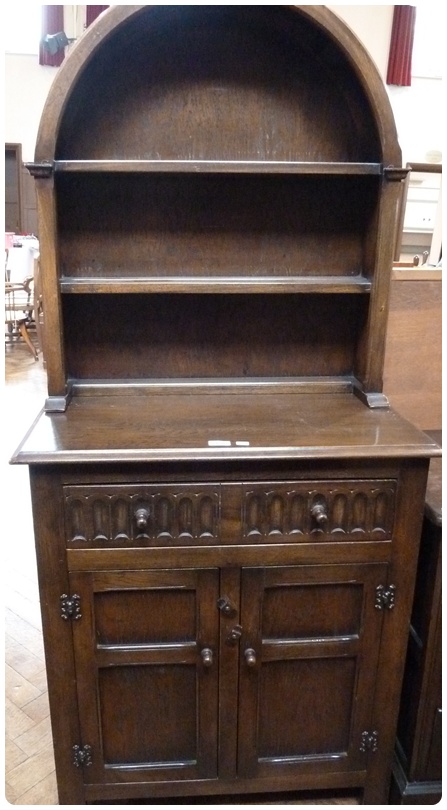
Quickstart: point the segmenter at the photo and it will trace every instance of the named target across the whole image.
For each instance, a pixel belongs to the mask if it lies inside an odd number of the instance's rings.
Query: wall
[[[432,155],[437,152],[442,153],[443,135],[443,126],[437,111],[444,108],[441,79],[413,77],[411,87],[386,86],[395,117],[399,140],[403,156],[403,166],[407,162],[432,162]],[[384,81],[386,77],[393,16],[393,6],[378,5],[374,6],[350,5],[346,6],[327,6],[333,11],[349,26],[364,44],[374,61]]]
[[[364,44],[377,67],[383,79],[385,79],[387,70],[389,46],[391,34],[394,7],[390,5],[371,6],[359,5],[334,6],[327,6],[344,21]]]
[[[36,56],[6,54],[5,67],[5,142],[22,143],[23,161],[34,160],[34,146],[41,114],[48,91],[57,69],[39,66]],[[423,79],[414,79],[412,88],[387,87],[395,118],[404,161],[426,162],[430,152],[442,150],[442,125],[436,111],[443,109],[444,101],[441,95],[441,80]],[[389,44],[391,35],[393,5],[345,5],[341,6],[327,6],[333,11],[355,32],[370,53],[383,79],[386,74]],[[69,37],[82,30],[84,6],[66,6],[66,32]]]
[[[51,67],[39,66],[37,55],[6,54],[5,63],[5,114],[4,141],[10,143],[22,143],[22,161],[31,161],[34,157],[34,149],[40,118],[46,98],[52,82],[56,74],[56,69]]]

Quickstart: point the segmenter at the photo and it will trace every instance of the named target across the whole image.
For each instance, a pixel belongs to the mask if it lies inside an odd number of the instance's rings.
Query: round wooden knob
[[[138,530],[143,531],[148,528],[149,514],[149,510],[146,508],[138,508],[135,513],[135,519]]]
[[[209,648],[204,648],[201,652],[201,656],[203,664],[206,667],[211,667],[213,663],[213,651]]]
[[[322,524],[327,522],[328,516],[326,506],[320,503],[317,503],[312,506],[311,510],[311,514],[318,524]]]
[[[247,648],[244,653],[247,666],[252,667],[256,665],[256,653],[254,649],[250,648]]]

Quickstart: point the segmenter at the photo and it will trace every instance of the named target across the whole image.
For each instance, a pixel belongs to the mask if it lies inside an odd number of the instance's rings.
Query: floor
[[[27,467],[9,466],[9,459],[43,404],[46,394],[46,375],[41,356],[35,361],[25,344],[17,342],[6,346],[5,361],[5,381],[2,412],[9,415],[6,431],[2,441],[7,522],[4,549],[4,586],[6,617],[5,645],[6,665],[5,685],[6,691],[5,730],[6,800],[13,805],[58,805],[51,733],[34,551],[32,521]],[[305,804],[309,805],[332,804],[356,805],[360,803],[355,794],[316,794],[252,797],[219,800],[214,798],[194,800],[194,804]],[[155,803],[191,803],[188,799]]]
[[[46,387],[46,376],[41,359],[36,362],[25,345],[19,342],[6,346],[5,365],[5,381],[2,413],[9,416],[2,443],[4,471],[3,478],[6,489],[5,505],[7,518],[4,549],[4,595],[6,612],[5,631],[6,672],[5,676],[6,698],[5,720],[6,732],[5,754],[6,774],[6,798],[11,804],[26,805],[54,805],[58,803],[57,798],[44,657],[42,638],[27,467],[8,466],[9,458],[42,405]]]

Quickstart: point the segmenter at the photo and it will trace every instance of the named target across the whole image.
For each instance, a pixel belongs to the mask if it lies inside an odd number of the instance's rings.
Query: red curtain
[[[42,5],[41,41],[39,52],[39,65],[56,66],[56,67],[61,65],[65,55],[64,50],[62,50],[52,56],[42,45],[42,39],[48,34],[55,34],[64,31],[64,9],[63,5]]]
[[[416,15],[416,7],[412,6],[400,5],[402,6],[394,6],[394,10],[392,31],[387,76],[386,81],[388,85],[411,86],[411,76],[412,56]]]
[[[102,5],[94,6],[86,5],[86,28],[105,10],[110,7],[107,5]]]

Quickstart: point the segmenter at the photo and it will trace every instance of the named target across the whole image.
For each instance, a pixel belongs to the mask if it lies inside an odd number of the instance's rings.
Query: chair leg
[[[24,321],[20,321],[18,325],[20,333],[25,342],[29,348],[36,361],[38,360],[38,353],[31,340]]]

